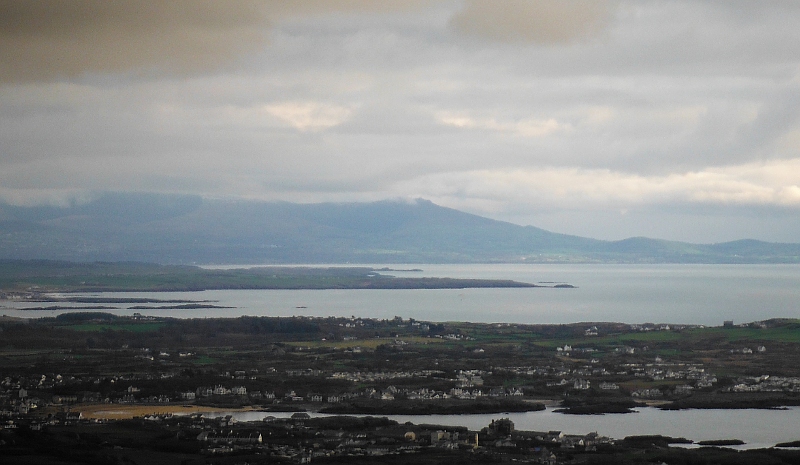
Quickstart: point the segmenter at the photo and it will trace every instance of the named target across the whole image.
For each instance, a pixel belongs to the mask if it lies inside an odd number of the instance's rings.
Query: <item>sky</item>
[[[239,0],[213,1],[0,0],[0,201],[18,205],[82,203],[105,191],[199,194],[206,197],[312,202],[411,201],[418,198],[490,218],[576,235],[613,240],[639,236],[704,243],[750,238],[776,242],[800,242],[800,2],[733,0],[404,0]]]

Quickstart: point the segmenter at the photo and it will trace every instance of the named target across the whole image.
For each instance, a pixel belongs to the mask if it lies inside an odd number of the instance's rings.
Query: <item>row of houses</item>
[[[247,389],[243,386],[236,386],[229,388],[222,385],[217,385],[213,387],[198,387],[194,393],[196,397],[200,397],[221,396],[230,395],[247,396]],[[191,396],[187,393],[186,397],[187,399]],[[181,397],[184,397],[183,393]]]
[[[328,379],[345,380],[353,382],[369,382],[394,379],[421,378],[425,378],[437,375],[444,374],[439,370],[413,370],[407,371],[397,371],[363,372],[359,371],[351,372],[335,372],[328,376]]]
[[[791,392],[795,393],[800,392],[800,378],[796,377],[783,377],[764,375],[763,376],[750,378],[742,378],[738,379],[736,384],[729,389],[734,392]]]
[[[553,464],[557,463],[556,455],[549,449],[574,449],[595,450],[598,445],[610,443],[610,439],[594,433],[583,435],[567,435],[559,431],[541,432],[515,431],[513,421],[506,419],[493,420],[490,425],[479,432],[469,431],[462,428],[432,427],[409,425],[407,429],[375,427],[355,430],[319,429],[309,426],[308,414],[296,414],[288,419],[267,418],[257,432],[251,424],[244,427],[215,427],[196,434],[196,440],[202,443],[207,453],[216,454],[245,449],[267,452],[274,458],[296,463],[309,463],[319,458],[348,457],[367,457],[418,453],[427,449],[469,450],[485,457],[488,462],[495,462],[510,454],[516,455],[522,462]],[[213,421],[199,417],[198,421]],[[292,438],[287,441],[279,438]]]
[[[755,353],[754,352],[752,348],[747,347],[742,348],[730,349],[729,353],[736,354],[746,354],[746,355]],[[756,348],[756,352],[759,353],[766,353],[767,350],[765,346],[761,345]]]

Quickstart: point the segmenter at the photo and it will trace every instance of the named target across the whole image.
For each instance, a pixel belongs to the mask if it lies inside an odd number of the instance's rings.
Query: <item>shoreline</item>
[[[152,415],[181,415],[223,413],[260,412],[266,416],[277,413],[306,413],[330,416],[342,415],[359,416],[428,415],[474,415],[535,412],[540,410],[534,409],[514,412],[509,410],[504,410],[495,412],[483,411],[478,411],[470,413],[426,413],[412,414],[406,411],[389,411],[369,413],[353,411],[344,412],[324,412],[323,409],[306,408],[299,406],[297,410],[272,410],[263,406],[233,407],[220,407],[186,404],[103,404],[80,404],[69,407],[69,411],[80,412],[83,418],[90,420],[123,420]],[[524,402],[544,405],[545,409],[563,415],[571,416],[576,414],[562,411],[559,401],[552,399],[524,400]],[[745,410],[753,408],[695,408],[678,410]],[[788,410],[795,406],[788,405],[783,407],[758,408],[755,410]],[[639,408],[651,408],[661,410],[660,406],[661,402],[656,401]],[[42,414],[54,413],[55,407],[43,409]],[[605,412],[600,415],[625,415],[625,413],[613,412]]]
[[[151,415],[163,415],[167,414],[176,415],[189,415],[197,413],[252,412],[263,410],[260,408],[249,407],[231,408],[225,408],[183,404],[181,405],[157,404],[142,404],[136,405],[114,404],[80,404],[70,408],[70,411],[80,412],[83,418],[91,420],[122,420]]]

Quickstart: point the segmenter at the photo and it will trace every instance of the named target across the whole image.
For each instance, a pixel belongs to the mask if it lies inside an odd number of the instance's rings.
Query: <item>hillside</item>
[[[211,200],[193,196],[118,193],[105,195],[89,203],[67,207],[21,207],[0,205],[0,258],[90,261],[136,261],[178,264],[207,263],[265,264],[270,263],[427,263],[495,262],[751,263],[800,263],[800,244],[776,244],[747,240],[711,245],[701,245],[641,238],[633,238],[620,241],[604,241],[555,233],[530,226],[521,226],[482,217],[435,205],[429,201],[399,202],[301,204],[229,200]]]

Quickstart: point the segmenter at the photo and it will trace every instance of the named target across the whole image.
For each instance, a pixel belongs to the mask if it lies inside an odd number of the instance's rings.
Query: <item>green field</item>
[[[90,332],[115,331],[128,331],[137,333],[152,332],[160,330],[166,326],[166,322],[151,322],[137,323],[121,322],[119,323],[89,323],[69,325],[66,327],[73,331]]]

